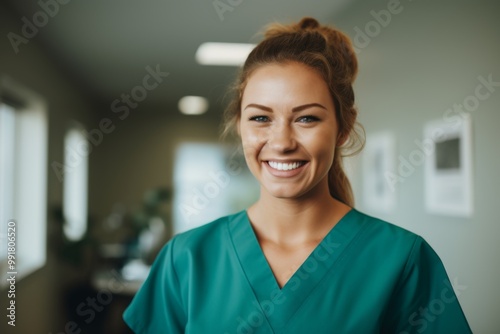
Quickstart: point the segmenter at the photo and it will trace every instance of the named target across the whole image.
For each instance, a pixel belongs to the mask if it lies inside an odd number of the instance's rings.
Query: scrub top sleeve
[[[452,333],[457,334],[472,333],[444,267],[439,257],[425,240],[417,236],[398,284],[391,298],[390,305],[385,315],[382,328],[382,333],[396,333],[400,334],[415,333]],[[462,292],[464,287],[457,284],[457,294]]]
[[[167,243],[155,259],[148,277],[134,297],[131,303],[125,311],[123,317],[128,326],[137,334],[169,333],[175,334],[184,332],[186,321],[181,296],[179,281],[173,263],[175,238]]]

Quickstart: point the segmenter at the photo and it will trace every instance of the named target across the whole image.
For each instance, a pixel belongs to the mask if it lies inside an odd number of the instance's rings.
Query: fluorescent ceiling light
[[[255,44],[231,43],[222,43],[208,42],[200,45],[196,52],[195,58],[198,63],[204,65],[219,65],[238,66],[242,66],[249,54],[255,46]]]
[[[199,115],[204,113],[208,110],[209,104],[208,100],[206,98],[198,96],[185,96],[179,100],[178,105],[179,110],[184,114],[189,115]]]

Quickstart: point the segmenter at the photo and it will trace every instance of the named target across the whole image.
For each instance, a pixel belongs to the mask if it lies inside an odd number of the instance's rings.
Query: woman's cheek
[[[257,130],[248,130],[243,134],[242,132],[242,140],[243,148],[245,152],[245,155],[250,155],[246,153],[255,153],[259,148],[262,144],[263,140],[263,136],[259,135],[259,131]]]

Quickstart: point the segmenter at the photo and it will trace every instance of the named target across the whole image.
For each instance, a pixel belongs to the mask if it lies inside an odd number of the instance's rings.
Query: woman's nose
[[[275,126],[271,127],[268,139],[268,144],[270,148],[280,153],[283,153],[295,150],[297,145],[293,128],[288,124],[276,124]]]

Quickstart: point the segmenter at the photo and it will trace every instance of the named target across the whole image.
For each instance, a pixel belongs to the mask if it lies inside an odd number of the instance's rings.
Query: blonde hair
[[[233,88],[234,95],[224,113],[224,119],[223,136],[234,132],[241,113],[241,101],[247,81],[254,70],[265,65],[280,63],[295,62],[304,64],[316,70],[326,82],[335,105],[336,115],[338,126],[338,141],[341,145],[336,150],[333,162],[328,174],[329,189],[331,196],[352,207],[354,203],[352,188],[343,168],[342,157],[353,155],[361,151],[364,145],[364,129],[357,121],[357,109],[354,103],[354,92],[352,86],[357,74],[358,64],[350,39],[342,32],[332,27],[321,25],[315,19],[307,17],[292,25],[270,24],[264,32],[264,39],[253,49],[240,72]]]

